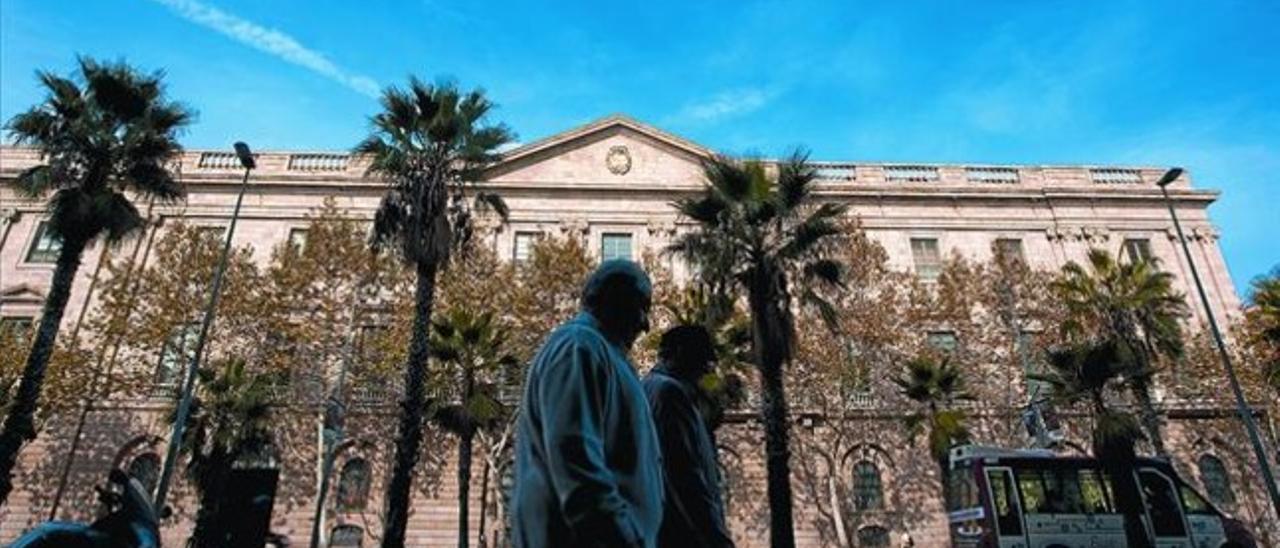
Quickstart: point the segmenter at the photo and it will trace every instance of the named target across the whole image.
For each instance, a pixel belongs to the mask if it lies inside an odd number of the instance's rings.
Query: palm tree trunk
[[[1167,457],[1168,455],[1162,436],[1162,420],[1151,396],[1150,387],[1147,382],[1133,384],[1132,393],[1139,405],[1140,416],[1143,428],[1151,443],[1156,456]]]
[[[0,506],[4,505],[13,488],[12,475],[20,449],[26,442],[36,438],[34,418],[49,359],[53,351],[62,317],[81,258],[87,242],[81,241],[64,241],[58,257],[52,280],[44,306],[38,331],[27,359],[16,395],[0,431]]]
[[[467,548],[469,539],[469,484],[471,472],[471,465],[473,434],[465,433],[460,437],[458,459],[458,507],[459,511],[458,536],[458,548]]]
[[[488,544],[487,539],[487,530],[486,530],[488,511],[489,480],[491,471],[490,459],[486,456],[485,462],[482,467],[482,475],[479,506],[480,510],[477,539],[479,548],[487,548]]]
[[[437,267],[436,263],[418,263],[417,270],[416,302],[413,333],[405,371],[404,392],[397,439],[394,466],[387,490],[386,524],[382,544],[383,548],[399,548],[404,545],[413,476],[421,443],[425,401],[425,380],[428,352],[430,321],[434,298]]]
[[[789,413],[782,376],[786,349],[779,348],[775,341],[785,341],[785,334],[771,332],[773,327],[781,326],[783,322],[770,315],[781,314],[769,288],[772,281],[767,275],[755,274],[748,300],[751,310],[754,349],[760,371],[762,387],[762,418],[765,434],[767,485],[767,497],[770,509],[770,541],[772,548],[794,548],[794,542],[789,457]]]
[[[1160,415],[1156,409],[1151,394],[1151,377],[1140,376],[1130,379],[1129,389],[1138,404],[1140,423],[1145,434],[1149,439],[1156,455],[1163,457],[1168,456],[1163,440]],[[1138,336],[1134,321],[1121,319],[1113,321],[1113,329],[1135,354],[1139,371],[1145,375],[1153,372],[1153,361],[1146,342]]]
[[[1135,474],[1136,470],[1136,456],[1133,449],[1133,443],[1117,444],[1113,441],[1108,442],[1098,433],[1099,425],[1108,411],[1100,392],[1094,392],[1091,396],[1094,413],[1093,454],[1101,461],[1104,471],[1111,479],[1117,510],[1123,515],[1127,545],[1134,548],[1143,548],[1155,546],[1148,536],[1142,517],[1145,513],[1140,490]]]
[[[762,405],[766,447],[767,493],[770,509],[770,539],[772,548],[794,548],[794,539],[792,513],[792,496],[790,484],[788,410],[782,381],[781,364],[763,366],[761,373],[764,387]]]
[[[1135,477],[1135,467],[1133,462],[1118,458],[1101,458],[1104,469],[1111,478],[1115,495],[1117,508],[1124,517],[1127,545],[1134,548],[1141,548],[1154,546],[1148,535],[1142,519],[1144,512],[1139,486]]]

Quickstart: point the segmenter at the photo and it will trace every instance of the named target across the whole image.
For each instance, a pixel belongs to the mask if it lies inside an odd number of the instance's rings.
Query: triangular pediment
[[[26,284],[20,284],[0,289],[0,302],[19,304],[25,304],[30,303],[35,304],[42,303],[45,297],[43,293]]]
[[[700,162],[712,154],[709,149],[622,115],[613,115],[509,151],[487,173],[488,180],[495,183],[588,186],[636,186],[655,187],[700,185],[702,175]]]

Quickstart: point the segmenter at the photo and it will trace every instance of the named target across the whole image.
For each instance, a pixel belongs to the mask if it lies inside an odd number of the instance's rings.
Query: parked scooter
[[[108,510],[107,514],[90,524],[51,521],[41,524],[11,544],[11,548],[43,548],[47,547],[74,548],[159,548],[158,518],[148,495],[138,481],[119,470],[111,470],[107,487],[95,487],[101,500]]]

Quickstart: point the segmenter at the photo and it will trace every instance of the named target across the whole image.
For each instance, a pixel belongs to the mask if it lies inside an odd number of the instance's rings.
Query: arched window
[[[1228,473],[1224,464],[1220,459],[1212,455],[1206,454],[1200,457],[1198,461],[1199,473],[1207,495],[1214,503],[1221,505],[1233,505],[1235,500]]]
[[[855,464],[853,470],[853,500],[856,511],[873,510],[881,508],[883,504],[883,493],[880,473],[876,465],[872,461],[863,460]]]
[[[890,546],[890,538],[888,530],[883,527],[877,526],[869,526],[857,530],[857,545],[860,547],[884,547],[886,548]]]
[[[135,456],[130,462],[127,468],[127,472],[129,476],[139,481],[147,493],[153,492],[157,483],[160,465],[160,457],[156,454],[152,452],[147,452]]]
[[[357,511],[365,509],[370,488],[371,473],[369,463],[364,458],[352,458],[346,462],[342,469],[337,488],[337,500],[338,508],[343,511]]]
[[[329,546],[332,548],[361,548],[364,535],[363,529],[358,526],[352,525],[341,525],[334,528],[331,532]]]

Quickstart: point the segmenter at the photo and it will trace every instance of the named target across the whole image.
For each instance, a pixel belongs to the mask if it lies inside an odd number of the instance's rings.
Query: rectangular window
[[[1123,248],[1123,258],[1129,262],[1148,261],[1152,260],[1152,253],[1149,240],[1144,238],[1140,239],[1136,238],[1124,239]]]
[[[358,327],[358,330],[355,343],[355,354],[363,361],[368,363],[381,361],[379,339],[384,336],[388,329],[385,325],[363,325]]]
[[[869,391],[871,382],[871,368],[868,363],[868,356],[864,353],[859,343],[849,339],[845,344],[845,353],[849,363],[847,374],[842,377],[844,384],[843,388],[863,395]]]
[[[8,316],[4,317],[0,317],[0,336],[9,337],[13,337],[20,341],[26,341],[31,336],[34,324],[34,318],[30,317],[16,316]]]
[[[625,233],[607,233],[602,235],[601,246],[601,260],[605,261],[613,259],[632,259],[632,238],[631,234]]]
[[[942,269],[941,256],[937,238],[911,238],[912,255],[917,275],[925,281],[935,281],[940,274]]]
[[[994,245],[994,252],[997,260],[1010,260],[1025,264],[1025,258],[1022,240],[1015,238],[1000,238],[995,240]]]
[[[520,264],[527,262],[531,256],[533,245],[537,236],[537,232],[531,232],[521,231],[515,233],[514,238],[512,259],[515,263]]]
[[[289,230],[288,239],[288,243],[295,251],[300,252],[305,248],[308,234],[308,230],[304,228],[294,228]]]
[[[193,322],[176,327],[166,341],[162,349],[155,377],[155,383],[159,385],[177,385],[181,380],[186,367],[194,356],[196,341],[199,335],[201,325]]]
[[[942,352],[949,353],[954,352],[958,346],[958,339],[955,333],[951,331],[935,331],[929,332],[926,336],[926,342],[928,346]]]
[[[33,263],[52,263],[56,262],[60,251],[62,243],[60,238],[52,234],[47,221],[41,221],[38,226],[36,233],[26,259],[26,262]]]

